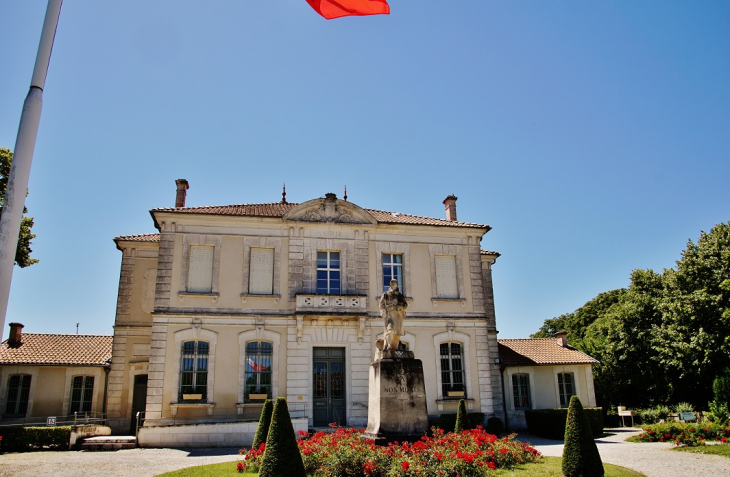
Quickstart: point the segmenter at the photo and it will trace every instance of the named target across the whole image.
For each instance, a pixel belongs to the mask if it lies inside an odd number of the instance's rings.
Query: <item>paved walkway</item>
[[[100,475],[107,477],[152,477],[162,473],[183,468],[238,460],[238,448],[208,448],[204,449],[133,449],[110,452],[38,452],[0,455],[0,476],[27,477],[36,477],[40,475],[49,475],[61,477]],[[730,477],[730,459],[724,457],[669,451],[670,443],[625,443],[625,438],[640,433],[635,429],[610,429],[607,436],[597,440],[599,451],[604,462],[623,466],[640,472],[649,477],[682,477],[695,476]],[[563,442],[522,434],[518,439],[531,443],[545,456],[562,456]]]
[[[640,434],[641,431],[633,428],[622,428],[618,429],[606,429],[608,435],[595,441],[603,462],[622,466],[642,473],[649,477],[730,476],[730,459],[722,456],[694,454],[690,453],[669,451],[673,444],[667,443],[632,443],[624,442],[628,437]],[[563,450],[563,441],[551,440],[528,435],[521,435],[518,439],[525,442],[529,442],[544,455],[561,457]]]

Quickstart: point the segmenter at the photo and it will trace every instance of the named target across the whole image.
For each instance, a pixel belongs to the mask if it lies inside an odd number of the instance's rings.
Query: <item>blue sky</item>
[[[154,231],[148,209],[174,205],[175,178],[189,179],[188,206],[279,201],[284,181],[290,202],[302,202],[347,187],[349,199],[360,206],[442,218],[442,199],[452,193],[458,196],[458,219],[493,226],[481,245],[502,253],[493,271],[500,338],[528,337],[547,319],[576,309],[600,292],[626,286],[633,268],[672,268],[689,239],[730,218],[730,3],[723,1],[540,2],[469,0],[451,2],[391,0],[391,15],[325,21],[302,0],[189,2],[180,0],[107,2],[65,0],[44,93],[44,106],[26,204],[36,221],[33,254],[41,263],[14,272],[7,322],[21,321],[27,332],[74,332],[112,334],[121,255],[112,242],[113,236]],[[0,147],[13,149],[23,101],[29,86],[45,10],[45,0],[1,1]]]

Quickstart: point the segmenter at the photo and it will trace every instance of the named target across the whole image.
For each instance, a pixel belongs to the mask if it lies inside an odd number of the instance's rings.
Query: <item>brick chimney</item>
[[[186,197],[186,192],[189,187],[188,181],[185,179],[179,179],[175,181],[177,187],[175,205],[176,208],[185,207]]]
[[[445,205],[446,217],[446,221],[457,221],[456,206],[456,201],[458,198],[452,194],[452,195],[447,196],[443,203]]]
[[[567,341],[567,332],[565,331],[560,331],[555,334],[557,341],[558,345],[562,347],[566,347],[568,346]]]
[[[7,342],[9,346],[18,346],[21,344],[22,332],[23,324],[14,322],[9,323],[10,329],[10,334],[8,338]]]

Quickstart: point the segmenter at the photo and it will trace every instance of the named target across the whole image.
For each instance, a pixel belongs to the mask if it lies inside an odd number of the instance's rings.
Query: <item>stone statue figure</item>
[[[406,316],[405,310],[408,306],[404,295],[400,292],[397,279],[390,280],[390,286],[388,291],[384,292],[379,302],[379,308],[381,316],[384,320],[384,334],[382,346],[382,350],[398,350],[401,336],[405,335],[404,323]]]

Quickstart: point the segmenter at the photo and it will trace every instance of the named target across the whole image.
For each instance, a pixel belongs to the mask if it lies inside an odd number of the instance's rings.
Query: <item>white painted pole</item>
[[[23,106],[7,187],[0,225],[0,341],[3,335],[15,257],[32,161],[42,108],[42,95],[61,8],[62,0],[49,0],[29,92]]]

